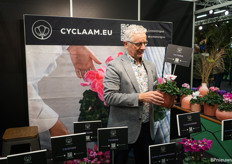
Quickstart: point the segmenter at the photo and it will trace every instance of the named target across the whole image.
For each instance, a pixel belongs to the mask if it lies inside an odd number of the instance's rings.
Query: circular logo
[[[49,38],[51,36],[52,32],[52,28],[51,26],[47,21],[43,20],[37,20],[37,21],[33,23],[32,28],[32,32],[35,37],[40,40],[45,40]]]
[[[25,163],[26,162],[30,162],[32,158],[30,155],[26,155],[24,158]]]
[[[67,144],[73,143],[72,142],[72,138],[71,137],[67,137],[65,140]]]

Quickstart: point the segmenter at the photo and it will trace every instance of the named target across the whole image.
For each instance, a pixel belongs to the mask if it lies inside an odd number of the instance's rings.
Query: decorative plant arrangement
[[[95,143],[94,149],[92,149],[88,148],[88,157],[82,159],[78,159],[66,162],[63,163],[66,164],[70,164],[71,161],[71,164],[105,164],[110,163],[110,151],[102,152],[98,152],[98,148],[96,144]]]
[[[232,119],[232,93],[228,93],[230,92],[226,93],[223,96],[223,103],[221,103],[218,107],[217,112],[216,110],[216,115],[217,119],[222,120],[228,119]]]
[[[107,124],[108,120],[109,108],[104,101],[103,94],[103,87],[104,89],[103,83],[103,79],[105,74],[106,68],[105,66],[101,66],[101,68],[96,70],[87,71],[84,77],[84,82],[81,83],[82,86],[90,86],[91,90],[86,90],[83,94],[83,98],[79,102],[81,105],[80,110],[80,114],[78,120],[79,121],[87,121],[98,120],[102,120],[103,127]],[[110,61],[114,59],[112,58],[114,57],[110,56],[105,60],[106,66]],[[120,56],[124,54],[121,52],[117,55]]]
[[[204,114],[210,116],[215,116],[216,114],[216,112],[218,105],[219,104],[223,102],[223,97],[217,92],[219,89],[214,87],[210,87],[209,90],[208,94],[203,97],[202,99],[204,103]]]
[[[158,83],[157,88],[164,96],[165,101],[163,105],[161,106],[168,108],[172,107],[174,104],[175,99],[178,94],[179,96],[179,89],[177,85],[176,84],[175,80],[177,76],[173,75],[165,75],[164,79],[162,78],[158,78]]]
[[[212,142],[212,140],[208,140],[204,138],[202,140],[198,140],[188,139],[183,138],[181,142],[178,142],[178,143],[183,145],[185,153],[185,159],[183,161],[184,164],[186,163],[191,164],[206,164],[210,163],[210,159],[203,157],[203,152],[207,151],[211,148]]]
[[[201,34],[196,34],[195,39],[199,44],[201,56],[200,55],[200,60],[197,64],[196,62],[196,67],[199,71],[201,75],[202,81],[202,83],[207,83],[208,85],[208,80],[211,73],[216,64],[216,63],[221,62],[222,55],[224,54],[224,50],[228,50],[230,43],[230,37],[232,33],[231,27],[231,23],[222,23],[216,27],[214,24],[209,24],[204,27],[205,31],[207,31],[203,37],[203,39]]]

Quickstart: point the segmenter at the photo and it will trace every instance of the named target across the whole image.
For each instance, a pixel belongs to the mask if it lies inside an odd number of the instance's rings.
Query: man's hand
[[[83,46],[69,46],[69,48],[67,49],[70,53],[70,56],[76,72],[76,75],[80,78],[84,78],[85,73],[90,70],[95,70],[95,68],[93,62],[93,61],[98,64],[102,64],[101,63],[87,47]]]
[[[50,135],[51,137],[56,136],[64,135],[68,134],[68,131],[63,123],[58,119],[58,120],[54,125],[53,127],[49,129],[50,133]]]
[[[162,94],[157,91],[148,91],[150,92],[140,93],[139,96],[139,101],[151,103],[156,105],[160,105],[159,106],[164,103],[164,99]]]

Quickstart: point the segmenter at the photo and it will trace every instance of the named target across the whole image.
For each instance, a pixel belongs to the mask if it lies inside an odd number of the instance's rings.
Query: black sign
[[[85,132],[86,134],[86,142],[92,142],[97,141],[97,129],[102,127],[101,120],[96,120],[98,121],[86,121],[78,122],[74,122],[74,133],[80,133]]]
[[[229,120],[222,120],[222,141],[229,140],[231,140],[232,138],[232,119],[227,119]]]
[[[200,118],[200,114],[199,112],[196,112],[192,113],[188,113],[180,114],[176,115],[177,119],[178,135],[180,136],[184,136],[188,135],[192,133],[199,132],[201,132],[201,125]]]
[[[47,164],[47,150],[39,150],[37,151],[33,151],[25,153],[16,154],[10,155],[7,156],[8,162],[8,164],[17,164],[15,163],[20,164]]]
[[[82,158],[87,157],[85,133],[78,133],[80,134],[62,135],[64,136],[51,137],[52,152],[52,156],[54,161],[65,161],[69,160],[78,159]]]
[[[168,45],[167,51],[165,57],[165,62],[168,62],[173,64],[180,65],[187,67],[189,67],[189,65],[190,63],[193,50],[192,48],[175,45],[169,44]]]
[[[143,25],[148,30],[147,34],[148,46],[154,46],[167,47],[168,44],[172,42],[172,35],[171,37],[172,29],[172,23],[168,22],[161,22],[139,21],[120,20],[98,19],[79,18],[67,17],[41,16],[29,15],[24,15],[24,25],[26,37],[26,45],[93,45],[116,46],[123,46],[123,35],[126,27],[132,24]]]
[[[124,150],[128,149],[128,128],[127,126],[125,127],[119,127],[103,128],[99,128],[98,131],[98,143],[99,151],[119,150]]]
[[[5,157],[0,157],[0,164],[7,164],[7,158]]]
[[[172,164],[176,162],[176,143],[165,143],[167,144],[162,144],[150,145],[149,148],[149,164]]]

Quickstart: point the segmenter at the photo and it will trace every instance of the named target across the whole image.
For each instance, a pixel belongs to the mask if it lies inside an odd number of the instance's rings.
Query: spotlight
[[[229,11],[227,9],[225,12],[225,15],[228,15],[229,13]]]
[[[203,28],[203,26],[199,26],[199,28],[197,29],[202,30]]]
[[[211,10],[210,9],[209,14],[213,14],[213,10]]]

